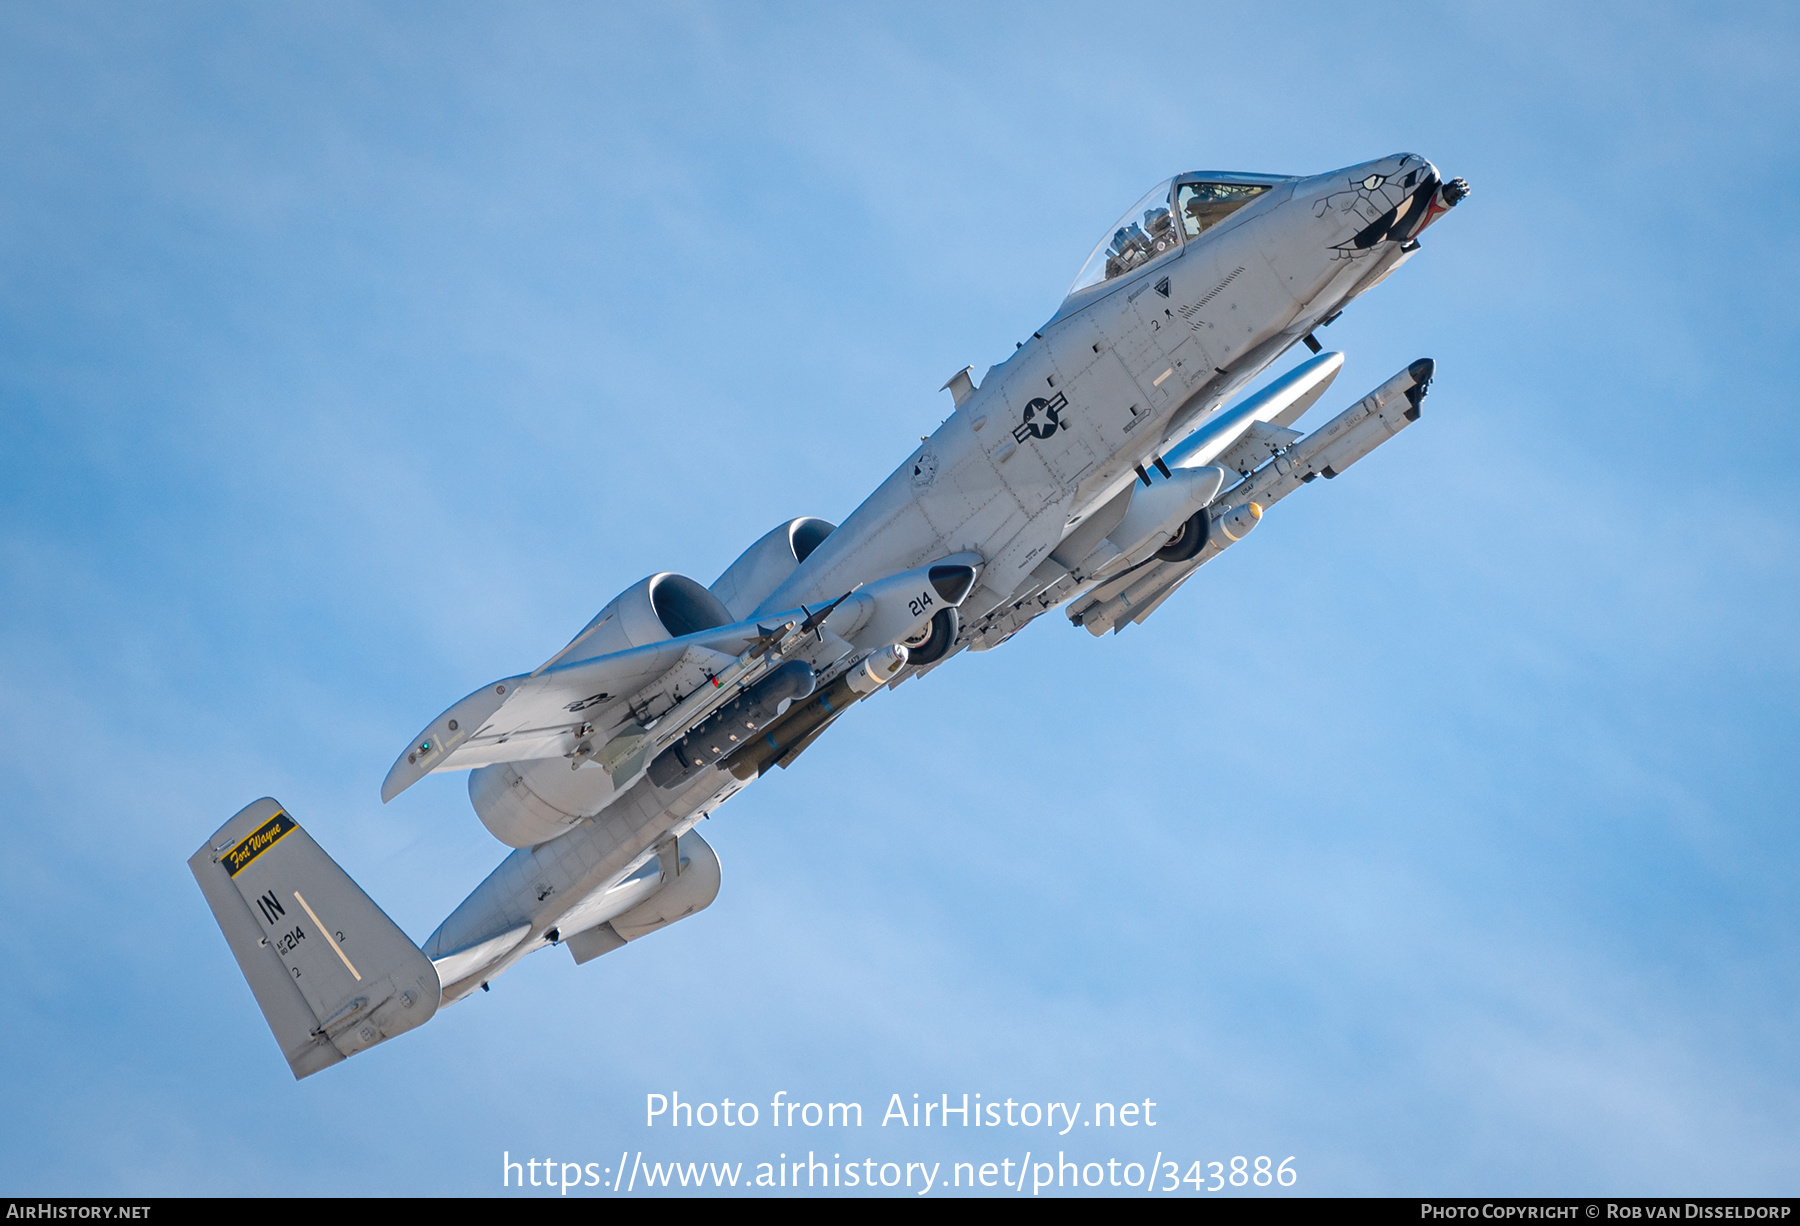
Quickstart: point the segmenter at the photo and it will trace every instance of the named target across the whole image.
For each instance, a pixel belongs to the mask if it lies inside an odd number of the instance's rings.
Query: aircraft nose
[[[1459,178],[1445,184],[1435,166],[1419,154],[1399,153],[1317,176],[1296,187],[1294,202],[1303,204],[1328,231],[1325,245],[1347,251],[1364,250],[1384,241],[1408,241],[1468,194],[1468,185]]]

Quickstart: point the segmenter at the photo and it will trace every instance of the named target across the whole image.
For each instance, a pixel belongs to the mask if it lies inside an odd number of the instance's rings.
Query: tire
[[[1185,522],[1174,536],[1153,555],[1157,560],[1168,562],[1179,562],[1191,560],[1207,545],[1210,535],[1211,519],[1208,511],[1203,508]]]
[[[948,654],[955,642],[960,626],[959,617],[956,608],[944,608],[934,615],[924,631],[914,640],[905,640],[903,644],[908,648],[908,661],[911,666],[923,667],[936,663]]]

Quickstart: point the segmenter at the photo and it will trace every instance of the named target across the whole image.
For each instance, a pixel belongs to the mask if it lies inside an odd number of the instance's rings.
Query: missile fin
[[[1132,624],[1142,624],[1177,590],[1191,577],[1194,572],[1190,571],[1170,583],[1143,608],[1130,619]],[[1115,624],[1114,633],[1118,633],[1122,627]]]

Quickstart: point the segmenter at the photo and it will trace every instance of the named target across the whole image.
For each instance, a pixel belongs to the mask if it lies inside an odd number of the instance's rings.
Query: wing
[[[733,697],[732,685],[751,684],[791,652],[803,649],[812,665],[824,665],[855,649],[868,650],[906,639],[932,618],[939,605],[958,606],[974,587],[982,560],[976,554],[955,554],[928,565],[884,577],[818,609],[806,607],[582,661],[556,665],[489,684],[462,699],[430,723],[392,765],[381,790],[385,803],[429,773],[598,751],[619,786],[628,782],[619,775],[642,769],[647,755],[665,746]],[[644,733],[668,716],[652,741]],[[635,726],[630,736],[614,736],[629,723]],[[619,748],[616,760],[605,755],[608,744]]]
[[[500,762],[560,756],[570,750],[573,735],[587,726],[606,732],[630,719],[633,702],[653,701],[665,688],[671,696],[701,684],[708,672],[728,666],[735,657],[693,640],[691,636],[500,680],[469,694],[428,724],[394,763],[382,786],[382,800],[389,801],[428,773],[466,769]]]

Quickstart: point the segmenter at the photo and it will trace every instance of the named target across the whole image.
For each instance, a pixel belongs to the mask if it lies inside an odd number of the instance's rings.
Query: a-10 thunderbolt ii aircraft
[[[1312,335],[1418,251],[1420,233],[1469,192],[1421,157],[1404,153],[1311,177],[1190,172],[1156,185],[1101,239],[1052,318],[977,383],[967,367],[946,382],[955,410],[841,525],[804,517],[774,527],[707,587],[679,573],[656,573],[625,590],[543,666],[483,685],[431,721],[396,760],[380,792],[387,802],[431,772],[468,770],[472,806],[494,837],[514,849],[421,946],[414,945],[273,799],[242,809],[192,856],[189,863],[296,1077],[304,1077],[420,1024],[530,953],[561,943],[582,964],[708,906],[720,887],[720,862],[694,825],[771,766],[786,767],[855,702],[942,665],[961,650],[988,651],[1055,607],[1095,636],[1143,621],[1198,568],[1252,531],[1270,506],[1316,477],[1333,477],[1416,419],[1434,364],[1421,358],[1311,433],[1294,428],[1342,366]],[[1315,356],[1235,405],[1234,398],[1287,349],[1304,341]]]

